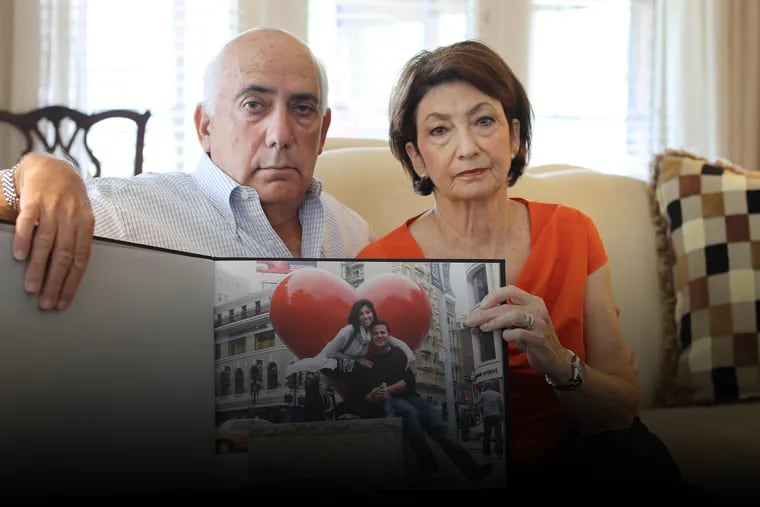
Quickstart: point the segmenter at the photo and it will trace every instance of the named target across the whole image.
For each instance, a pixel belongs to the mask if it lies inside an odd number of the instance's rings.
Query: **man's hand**
[[[374,387],[370,392],[365,395],[365,399],[368,403],[373,404],[378,404],[384,400],[385,392],[384,388],[378,387]]]
[[[370,368],[374,367],[373,366],[373,362],[367,358],[365,357],[361,357],[357,359],[357,362],[365,367]]]
[[[63,310],[69,305],[77,290],[89,260],[94,227],[94,217],[83,181],[72,165],[64,160],[41,154],[29,154],[23,157],[15,172],[15,185],[20,198],[20,210],[16,219],[16,229],[13,245],[13,257],[19,261],[28,260],[25,278],[25,290],[32,294],[39,294],[39,305],[42,310],[54,309]]]

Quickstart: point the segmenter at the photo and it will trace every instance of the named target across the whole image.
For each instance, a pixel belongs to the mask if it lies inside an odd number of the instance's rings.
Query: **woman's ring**
[[[535,320],[533,315],[532,314],[528,312],[524,312],[523,317],[523,323],[522,327],[526,330],[531,330],[533,329]]]

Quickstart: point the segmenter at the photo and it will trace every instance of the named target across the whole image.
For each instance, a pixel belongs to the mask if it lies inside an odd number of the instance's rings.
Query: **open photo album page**
[[[413,489],[472,488],[504,488],[507,482],[506,393],[507,366],[500,335],[464,326],[464,320],[485,294],[504,284],[504,265],[502,261],[360,260],[217,260],[216,265],[216,303],[214,308],[216,452],[230,474],[245,478],[248,485]]]

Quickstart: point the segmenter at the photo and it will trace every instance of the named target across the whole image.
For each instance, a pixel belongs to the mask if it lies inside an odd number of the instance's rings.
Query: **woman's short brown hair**
[[[513,185],[522,174],[529,158],[531,140],[532,108],[523,86],[503,59],[484,43],[474,40],[468,40],[441,47],[431,51],[425,50],[418,53],[405,64],[391,95],[389,111],[390,124],[389,129],[390,149],[410,176],[416,193],[429,196],[433,189],[433,184],[428,178],[422,179],[415,172],[410,158],[406,152],[405,144],[411,141],[418,149],[416,111],[420,102],[430,89],[443,83],[459,81],[468,83],[487,95],[500,101],[508,119],[510,131],[514,119],[519,120],[520,136],[519,148],[512,161],[508,175],[508,185]]]

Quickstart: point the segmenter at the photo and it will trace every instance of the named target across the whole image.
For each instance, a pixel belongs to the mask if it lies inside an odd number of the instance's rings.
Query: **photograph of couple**
[[[314,479],[314,469],[297,471],[289,457],[322,454],[325,474],[346,476],[333,461],[345,450],[336,450],[338,438],[350,443],[344,468],[352,469],[351,461],[371,447],[378,465],[390,459],[394,445],[383,445],[383,431],[392,421],[400,434],[400,457],[388,478],[390,487],[451,488],[504,487],[506,480],[503,396],[505,367],[501,345],[494,335],[464,326],[463,319],[489,289],[499,283],[503,271],[501,262],[355,261],[317,261],[315,266],[302,266],[274,275],[266,270],[256,270],[257,285],[263,289],[216,307],[217,315],[231,315],[252,296],[260,298],[260,315],[268,314],[269,324],[258,328],[258,334],[272,333],[271,347],[254,346],[250,354],[241,347],[238,354],[224,355],[224,347],[217,347],[217,419],[220,425],[245,419],[259,421],[248,428],[246,451],[254,468],[267,468],[267,482],[286,483]],[[247,407],[233,400],[246,398],[246,393],[224,388],[226,373],[238,378],[247,371],[232,365],[254,365],[255,402]],[[225,325],[218,321],[216,345],[240,339],[222,332]],[[253,457],[254,450],[276,449],[276,455],[263,461]],[[279,476],[270,470],[282,461],[288,464]],[[251,482],[263,482],[262,474],[251,473]],[[352,483],[356,488],[370,482],[365,479]]]

